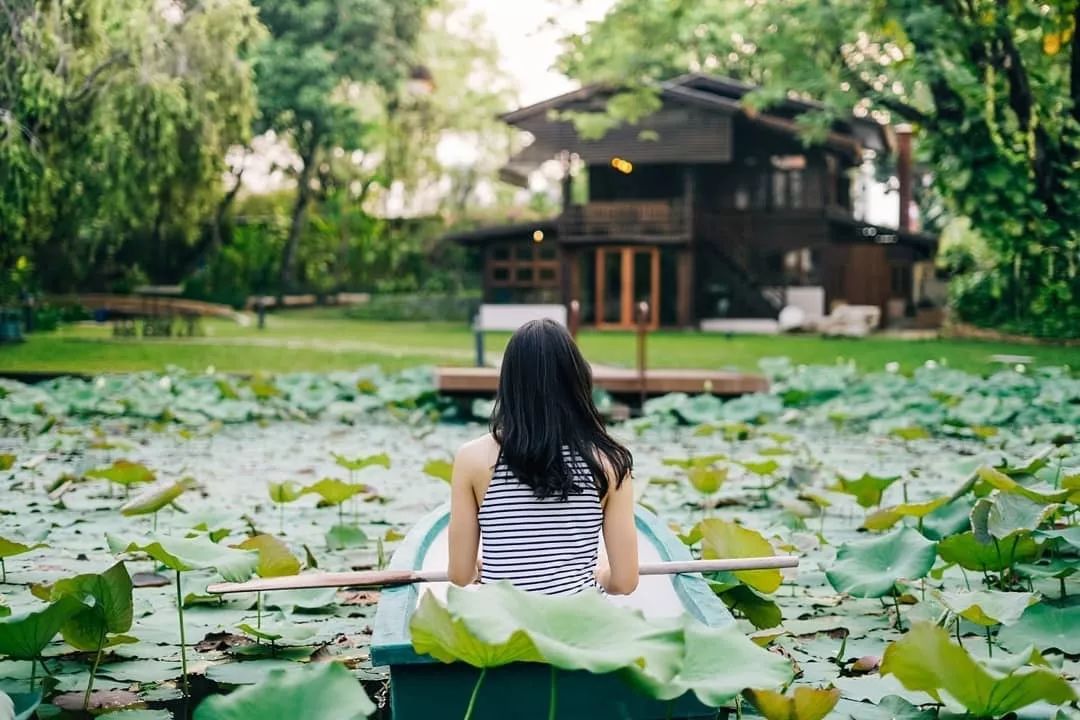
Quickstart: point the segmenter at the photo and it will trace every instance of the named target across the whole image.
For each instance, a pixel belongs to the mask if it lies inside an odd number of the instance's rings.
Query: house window
[[[489,247],[488,271],[489,283],[492,288],[509,288],[523,291],[559,288],[560,282],[558,248],[550,243],[538,243],[530,240],[501,243]]]
[[[771,206],[775,208],[800,208],[805,207],[803,174],[806,168],[806,157],[802,155],[793,155],[789,156],[774,156],[769,160],[772,168],[771,179]]]

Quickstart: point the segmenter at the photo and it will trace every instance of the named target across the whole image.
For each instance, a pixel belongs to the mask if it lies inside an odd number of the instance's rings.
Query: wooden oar
[[[428,582],[448,582],[448,573],[442,570],[380,570],[382,571],[324,572],[253,580],[241,583],[221,583],[209,585],[207,592],[214,594],[222,594],[334,587],[377,586],[395,586]],[[776,556],[712,560],[701,560],[662,562],[642,564],[639,568],[639,575],[661,575],[685,573],[759,570],[798,567],[799,559],[794,556]]]

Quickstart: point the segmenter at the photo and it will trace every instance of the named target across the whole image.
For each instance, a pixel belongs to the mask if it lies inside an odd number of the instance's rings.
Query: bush
[[[1002,275],[984,270],[977,270],[968,274],[954,277],[950,285],[950,299],[953,310],[959,319],[977,326],[1046,339],[1072,339],[1080,337],[1080,307],[1075,303],[1068,304],[1065,313],[1048,311],[1041,305],[1045,302],[1041,295],[1036,296],[1028,312],[1017,313],[1014,300],[1015,290],[1011,291]],[[1069,302],[1068,287],[1050,288],[1040,288],[1043,295],[1055,291],[1064,295],[1060,299],[1064,302]]]
[[[419,294],[395,294],[373,295],[368,302],[346,309],[346,316],[355,319],[389,321],[432,321],[469,322],[481,300],[480,293],[460,293],[448,294],[423,293]]]

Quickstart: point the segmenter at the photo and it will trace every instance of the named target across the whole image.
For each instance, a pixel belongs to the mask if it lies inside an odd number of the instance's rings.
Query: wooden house
[[[699,326],[725,318],[776,318],[782,306],[797,305],[811,316],[823,314],[838,303],[880,306],[884,319],[912,313],[918,298],[912,268],[933,258],[937,239],[911,230],[905,211],[895,229],[857,221],[853,209],[851,171],[862,163],[867,149],[879,154],[897,150],[897,133],[871,120],[854,118],[834,123],[820,144],[807,146],[797,124],[798,115],[817,109],[812,103],[792,100],[757,113],[740,102],[752,86],[696,73],[662,84],[659,110],[635,124],[622,124],[597,139],[582,138],[564,113],[602,110],[612,90],[591,86],[507,113],[502,119],[532,135],[535,140],[503,169],[503,178],[520,181],[542,162],[560,158],[564,164],[562,213],[547,220],[454,233],[450,238],[476,248],[483,261],[483,300],[490,303],[580,303],[582,324],[615,328],[632,326],[638,301],[650,302],[652,326]],[[901,208],[910,208],[910,171],[901,171]]]

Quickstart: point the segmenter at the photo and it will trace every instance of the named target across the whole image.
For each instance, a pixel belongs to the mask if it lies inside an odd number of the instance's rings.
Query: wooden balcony
[[[684,240],[689,237],[690,227],[682,199],[648,201],[602,201],[569,208],[562,221],[566,239],[572,242],[610,239],[624,241],[641,240],[645,241]]]

